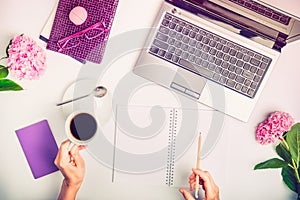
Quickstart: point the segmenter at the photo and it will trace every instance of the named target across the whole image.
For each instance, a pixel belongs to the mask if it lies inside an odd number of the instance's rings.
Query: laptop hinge
[[[284,34],[279,32],[279,33],[274,44],[273,49],[278,50],[276,51],[281,51],[281,50],[286,44],[287,43],[286,40],[288,36],[289,35]]]

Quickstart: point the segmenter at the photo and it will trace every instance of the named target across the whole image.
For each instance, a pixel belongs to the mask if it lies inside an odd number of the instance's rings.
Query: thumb
[[[183,195],[185,199],[186,200],[195,200],[193,196],[192,196],[190,192],[183,188],[180,188],[179,190]]]

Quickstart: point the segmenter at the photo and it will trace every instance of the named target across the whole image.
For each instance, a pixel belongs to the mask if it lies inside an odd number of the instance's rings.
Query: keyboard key
[[[250,61],[250,63],[256,66],[259,66],[260,65],[260,61],[254,58],[251,58]]]
[[[179,57],[175,55],[173,55],[172,60],[173,62],[177,63],[179,59]]]
[[[182,50],[187,51],[189,47],[189,45],[183,43],[181,47]]]
[[[189,56],[190,55],[186,52],[184,52],[183,51],[182,56],[183,59],[187,59]]]
[[[237,83],[235,87],[236,90],[239,91],[241,89],[242,85]]]
[[[198,41],[201,41],[203,37],[201,34],[197,34],[196,38],[194,38]]]
[[[174,38],[175,36],[176,38],[177,32],[173,30],[172,30],[169,32],[169,36]]]
[[[238,66],[235,70],[235,73],[238,75],[240,75],[242,71],[242,68],[238,68]]]
[[[181,32],[183,29],[183,27],[179,25],[178,24],[175,28],[175,29],[177,32]]]
[[[227,80],[227,78],[223,76],[221,76],[219,81],[221,82],[219,83],[225,84]]]
[[[245,70],[245,71],[242,72],[242,76],[248,79],[252,80],[254,76],[254,74],[250,72]]]
[[[252,81],[246,80],[245,79],[244,85],[248,87],[250,86],[251,82]]]
[[[185,67],[190,69],[195,72],[200,73],[198,74],[203,75],[207,77],[211,77],[213,76],[213,72],[210,71],[206,69],[199,67],[196,68],[193,64],[188,61],[184,60],[185,59],[180,59],[179,62],[179,64],[183,65]]]
[[[166,52],[166,51],[160,49],[157,54],[162,57],[164,57]]]
[[[211,40],[207,37],[204,37],[202,40],[202,41],[204,44],[208,44],[210,41]]]
[[[174,46],[178,48],[181,48],[182,42],[179,41],[175,41]]]
[[[236,56],[238,59],[242,59],[243,57],[243,53],[239,52],[236,54]]]
[[[257,70],[257,68],[253,66],[250,68],[250,72],[255,73]]]
[[[168,43],[168,44],[173,45],[174,45],[175,41],[175,39],[173,38],[169,38]]]
[[[248,95],[252,97],[254,94],[254,90],[249,89],[247,93]]]
[[[231,72],[228,77],[229,78],[232,80],[234,80],[236,76],[233,72]]]
[[[212,62],[210,65],[209,63],[208,69],[214,71],[216,67]]]
[[[167,50],[169,46],[168,44],[156,39],[155,39],[153,43],[154,45],[162,49]]]
[[[219,80],[221,76],[218,74],[214,74],[213,77],[214,80],[217,81]]]
[[[176,55],[179,56],[182,54],[182,50],[178,49],[176,49],[175,52]]]
[[[169,60],[172,58],[173,54],[172,54],[168,52],[165,54],[165,58]]]
[[[247,62],[250,60],[250,56],[249,55],[245,55],[243,58],[244,61]]]
[[[153,45],[150,49],[151,52],[156,54],[156,52],[157,54],[159,50],[160,49],[154,46]]]
[[[169,37],[166,35],[159,33],[158,33],[156,37],[158,39],[165,42],[167,41]]]
[[[182,39],[183,42],[185,43],[189,43],[190,38],[186,36],[185,35]]]
[[[189,29],[185,28],[183,28],[182,32],[184,35],[188,35],[190,31]]]
[[[228,53],[230,49],[229,47],[225,46],[224,47],[222,51],[225,53]]]
[[[203,61],[201,65],[202,67],[207,68],[209,64],[210,63],[204,60]]]
[[[243,69],[248,70],[250,69],[250,64],[246,63],[245,63],[243,67]]]
[[[194,31],[190,31],[189,35],[191,38],[195,38],[196,34]]]
[[[168,26],[170,21],[165,19],[162,21],[162,25],[167,26]]]
[[[195,56],[200,57],[202,53],[202,50],[201,52],[198,48],[195,53]]]
[[[233,80],[229,79],[228,78],[226,85],[230,87],[234,87],[235,83]]]
[[[194,47],[195,45],[196,47],[197,41],[192,39],[193,40],[190,40],[189,44]]]
[[[169,28],[172,29],[174,29],[176,25],[175,23],[171,22],[169,24]]]
[[[201,65],[202,61],[202,59],[198,58],[196,58],[196,62],[194,62],[198,65]]]
[[[161,26],[159,29],[160,32],[166,34],[170,33],[169,32],[169,29],[165,27]]]
[[[261,77],[256,75],[253,80],[255,82],[259,82],[261,78],[259,78]]]
[[[227,70],[223,70],[222,74],[225,78],[226,77],[229,75],[229,71]]]
[[[246,79],[240,76],[236,76],[235,80],[239,83],[243,83],[245,80]]]
[[[265,63],[261,63],[260,68],[261,69],[265,70],[267,68],[267,64]]]
[[[216,47],[216,49],[221,50],[222,50],[223,46],[221,43],[218,43]]]
[[[207,53],[202,53],[201,58],[205,60],[207,60],[209,56]]]
[[[189,55],[188,61],[193,62],[195,61],[196,57],[193,55]]]

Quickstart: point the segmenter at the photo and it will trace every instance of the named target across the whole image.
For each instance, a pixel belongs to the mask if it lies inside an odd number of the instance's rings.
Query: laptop
[[[251,0],[164,0],[154,22],[154,28],[150,30],[146,40],[145,47],[142,51],[133,69],[134,73],[169,89],[179,93],[242,121],[247,122],[257,102],[283,48],[288,43],[300,39],[300,19],[288,13],[282,11],[265,3]]]

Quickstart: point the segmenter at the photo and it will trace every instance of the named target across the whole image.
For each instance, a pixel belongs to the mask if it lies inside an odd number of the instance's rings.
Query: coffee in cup
[[[69,115],[66,121],[65,127],[67,136],[71,141],[72,142],[79,145],[84,145],[91,141],[95,135],[97,131],[97,126],[98,126],[97,122],[95,118],[92,114],[85,112],[73,112],[73,113]]]

